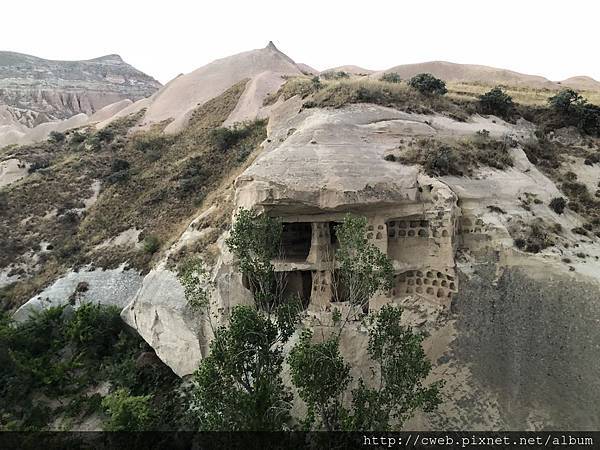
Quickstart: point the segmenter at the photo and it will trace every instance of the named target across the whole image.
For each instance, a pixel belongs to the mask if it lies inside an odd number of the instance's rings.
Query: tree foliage
[[[101,403],[108,416],[108,420],[104,424],[104,431],[128,431],[132,432],[149,431],[152,423],[152,416],[149,403],[152,396],[132,396],[124,389],[119,389],[104,398]]]
[[[290,329],[294,329],[295,316],[280,315],[282,321],[278,321],[250,306],[238,306],[233,309],[228,327],[222,326],[217,329],[210,347],[210,355],[203,359],[194,377],[196,387],[194,395],[201,430],[249,431],[272,431],[284,429],[290,418],[290,411],[292,396],[290,390],[284,386],[281,376],[283,357],[282,345],[290,336]]]
[[[369,335],[368,354],[376,364],[377,379],[367,381],[360,377],[354,389],[348,390],[351,382],[350,367],[341,356],[339,348],[339,335],[334,335],[321,342],[313,342],[312,332],[306,330],[302,335],[300,341],[291,351],[289,359],[293,383],[298,389],[299,395],[306,404],[308,412],[303,423],[306,429],[324,429],[330,431],[388,430],[393,423],[400,427],[419,408],[429,412],[439,404],[441,383],[437,382],[426,387],[422,384],[431,370],[431,364],[427,359],[422,347],[422,336],[413,333],[410,328],[400,324],[402,310],[386,304],[378,313],[371,316],[369,323]],[[352,400],[348,402],[349,395]]]
[[[428,95],[443,95],[447,93],[447,89],[444,81],[436,77],[429,73],[422,73],[416,75],[409,80],[409,85],[415,89],[417,89],[421,94]]]
[[[511,96],[507,94],[499,87],[495,87],[479,97],[479,108],[483,114],[493,114],[507,119],[514,110],[514,104]]]
[[[396,72],[389,72],[383,74],[380,79],[382,81],[392,83],[400,83],[401,79],[400,75]]]
[[[551,109],[555,111],[560,117],[563,126],[575,126],[582,132],[592,135],[600,136],[600,106],[591,104],[576,91],[572,89],[563,89],[557,94],[548,99],[548,103]]]
[[[153,415],[152,429],[174,429],[184,423],[185,411],[184,401],[171,395],[181,381],[170,369],[160,363],[141,366],[135,363],[140,354],[152,355],[151,349],[137,336],[130,332],[120,318],[120,308],[95,304],[85,304],[74,310],[71,306],[52,307],[34,314],[24,322],[16,323],[4,314],[0,314],[0,430],[43,430],[58,419],[78,420],[101,409],[102,396],[88,392],[107,380],[115,390],[122,388],[134,396],[151,396],[149,401],[168,406]]]
[[[350,373],[350,365],[345,361],[340,353],[339,344],[339,336],[333,336],[320,342],[313,342],[313,331],[306,330],[301,333],[299,342],[292,348],[288,360],[291,370],[292,382],[297,389],[300,397],[305,403],[307,407],[307,414],[302,423],[303,427],[308,430],[313,429],[338,430],[345,429],[344,425],[347,418],[348,412],[343,405],[344,395],[351,380]]]
[[[209,275],[204,266],[203,261],[199,258],[192,258],[183,263],[179,270],[178,278],[183,287],[185,297],[189,305],[194,309],[199,310],[205,308],[209,305],[209,293],[207,288],[210,284],[208,276]]]
[[[344,291],[335,293],[339,297],[346,297],[352,306],[364,306],[374,294],[379,291],[391,289],[393,281],[393,266],[389,258],[367,239],[367,218],[358,216],[347,215],[341,224],[336,226],[335,230],[339,245],[335,256],[339,269],[337,273]]]
[[[246,276],[258,307],[267,310],[271,309],[280,295],[279,288],[271,260],[279,254],[282,231],[282,225],[278,220],[251,210],[241,209],[236,216],[231,231],[230,236],[225,242],[236,258],[238,263],[240,272]]]

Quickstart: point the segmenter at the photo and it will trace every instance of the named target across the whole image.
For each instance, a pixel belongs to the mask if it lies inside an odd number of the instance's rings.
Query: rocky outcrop
[[[137,100],[153,94],[161,85],[157,81],[126,63],[117,55],[110,55],[86,61],[54,61],[12,52],[0,52],[0,104],[8,105],[22,111],[29,111],[37,118],[44,117],[46,121],[67,118],[76,114],[83,113],[90,115],[107,105],[124,99]],[[19,123],[31,127],[35,123],[25,113],[23,117],[16,117]]]
[[[24,304],[15,312],[13,317],[18,321],[25,321],[33,312],[50,307],[70,304],[76,307],[84,303],[90,302],[123,307],[129,303],[141,285],[142,276],[134,270],[127,270],[123,264],[120,268],[106,270],[98,269],[93,270],[85,268],[76,272],[72,271],[57,280],[50,286]]]
[[[374,105],[351,105],[337,110],[302,109],[300,99],[294,98],[274,106],[270,112],[269,133],[262,153],[235,182],[235,206],[256,209],[281,218],[284,224],[282,257],[273,262],[286,281],[286,290],[301,296],[308,313],[307,325],[319,327],[327,333],[332,308],[344,309],[344,299],[339,297],[331,255],[335,249],[334,224],[349,212],[366,216],[370,222],[367,238],[392,258],[397,279],[393,289],[370,300],[369,310],[376,310],[386,302],[403,306],[405,322],[429,334],[424,347],[435,366],[430,379],[445,379],[444,403],[436,413],[416,416],[408,426],[417,429],[594,429],[600,422],[595,406],[597,398],[585,392],[597,389],[598,334],[596,325],[600,317],[600,248],[595,237],[583,239],[569,230],[582,225],[582,218],[571,212],[558,215],[547,206],[551,199],[561,194],[555,185],[529,162],[519,143],[532,138],[533,126],[523,121],[511,125],[499,119],[475,116],[463,123],[444,116],[410,114]],[[185,305],[184,297],[173,273],[162,273],[163,280],[170,279],[168,290],[153,283],[154,274],[123,314],[158,350],[158,355],[182,376],[196,369],[212,338]],[[384,160],[385,154],[397,147],[399,139],[434,137],[441,139],[468,138],[484,128],[494,137],[514,140],[517,144],[510,150],[514,165],[505,171],[479,167],[471,177],[428,177],[417,167]],[[232,306],[252,300],[224,244],[222,236],[218,261],[212,270],[213,293],[211,310],[217,320],[225,320]],[[533,255],[516,250],[511,227],[538,219],[562,232],[554,245]],[[370,364],[364,352],[368,336],[358,322],[347,325],[340,347],[348,361],[352,361],[354,374],[368,378]],[[590,257],[582,261],[573,254],[583,251]],[[294,410],[301,411],[303,406],[296,400]]]
[[[128,106],[133,101],[138,101],[151,95],[161,87],[160,83],[126,63],[117,55],[110,55],[86,61],[54,61],[12,52],[0,52],[0,147],[12,144],[25,144],[45,139],[51,131],[64,131],[87,123],[106,120]]]

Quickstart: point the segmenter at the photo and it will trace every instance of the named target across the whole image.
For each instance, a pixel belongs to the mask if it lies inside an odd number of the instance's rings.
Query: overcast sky
[[[59,0],[45,1],[1,0],[0,50],[11,50],[50,59],[88,59],[117,52],[129,63],[165,83],[180,73],[189,72],[215,59],[266,45],[270,39],[294,61],[306,63],[320,70],[339,65],[353,64],[372,69],[383,69],[400,64],[439,60],[495,66],[559,80],[576,75],[587,75],[600,80],[599,33],[600,3],[595,0],[546,1],[538,0],[444,0],[340,1],[324,0],[280,1],[180,0],[157,1],[119,0]]]

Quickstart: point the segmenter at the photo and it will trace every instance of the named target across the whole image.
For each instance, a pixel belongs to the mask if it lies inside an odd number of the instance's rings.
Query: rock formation
[[[126,63],[117,55],[110,55],[86,61],[57,61],[47,60],[28,55],[9,52],[0,52],[0,104],[8,105],[19,111],[30,111],[37,117],[41,115],[47,120],[64,119],[76,114],[83,113],[90,115],[107,105],[125,99],[135,101],[153,94],[161,85],[157,81]],[[25,116],[16,117],[19,122],[27,126],[35,124]]]
[[[576,232],[586,221],[573,210],[558,214],[548,206],[561,193],[558,186],[530,161],[523,149],[536,139],[534,125],[522,119],[512,124],[498,118],[473,115],[464,121],[439,113],[419,114],[367,103],[351,104],[336,109],[307,107],[299,95],[264,106],[263,99],[282,85],[284,76],[301,74],[301,68],[270,44],[265,48],[222,59],[172,81],[150,98],[128,105],[98,126],[147,107],[141,125],[145,126],[172,119],[165,131],[170,134],[184,127],[195,107],[224,92],[232,84],[248,78],[243,95],[225,125],[260,116],[269,118],[267,137],[257,158],[223,190],[229,192],[229,211],[248,207],[282,219],[283,225],[282,255],[272,263],[287,281],[286,289],[302,298],[310,326],[331,328],[331,310],[347,308],[342,289],[337,283],[333,258],[336,246],[335,226],[348,212],[368,217],[368,239],[394,261],[395,281],[393,288],[370,299],[368,311],[375,311],[387,302],[404,307],[405,321],[426,334],[425,349],[434,366],[431,380],[445,379],[444,402],[436,412],[415,417],[408,427],[416,429],[593,429],[599,426],[600,385],[597,376],[600,358],[600,245],[597,237]],[[209,226],[198,231],[197,223],[209,221],[224,205],[214,200],[173,243],[143,280],[133,279],[140,289],[120,296],[122,303],[128,302],[121,315],[156,351],[157,355],[180,376],[191,375],[207,352],[213,335],[209,320],[224,324],[233,306],[252,302],[252,297],[224,242],[227,234]],[[512,143],[508,151],[515,164],[504,170],[477,166],[471,176],[431,176],[418,165],[403,164],[387,157],[398,152],[400,141],[430,138],[448,141],[471,138],[484,130],[491,138]],[[170,257],[183,247],[199,243],[216,231],[216,253],[210,261],[211,317],[201,315],[188,305]],[[560,231],[560,240],[536,253],[527,253],[515,245],[514,228],[538,221]],[[364,353],[368,337],[358,321],[351,323],[342,335],[341,347],[354,372],[366,376],[371,372]],[[52,297],[64,285],[73,290],[75,276],[70,274],[40,296]],[[585,178],[592,186],[600,177],[597,164],[586,168]],[[18,161],[3,168],[14,178],[20,175]],[[568,162],[579,172],[584,162],[574,157]],[[103,280],[89,274],[90,286]]]
[[[0,146],[14,143],[33,142],[45,138],[47,128],[58,131],[74,127],[74,123],[55,125],[61,121],[76,116],[87,118],[108,105],[113,104],[125,106],[120,103],[124,100],[136,101],[149,96],[161,87],[160,83],[126,63],[117,55],[110,55],[86,61],[59,61],[47,60],[28,55],[10,52],[0,52]],[[33,134],[29,135],[31,128],[38,128]],[[38,125],[46,123],[45,128],[39,129]],[[113,107],[112,115],[118,111]]]

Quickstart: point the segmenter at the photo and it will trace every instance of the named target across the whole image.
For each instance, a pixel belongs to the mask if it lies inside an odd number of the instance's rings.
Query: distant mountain
[[[581,90],[600,91],[600,82],[590,77],[586,76],[576,76],[564,80],[560,82],[559,81],[560,85],[572,88],[577,90]]]
[[[324,70],[323,72],[333,72],[342,71],[350,74],[357,75],[368,75],[376,72],[374,70],[366,69],[359,66],[353,65],[344,65]]]
[[[31,127],[41,123],[58,119],[64,119],[80,113],[90,115],[110,104],[126,99],[134,101],[149,96],[162,86],[159,82],[123,61],[121,57],[113,54],[85,61],[60,61],[48,60],[24,54],[2,51],[0,55],[0,105],[6,105],[15,122],[26,127]]]
[[[464,64],[460,64],[442,61],[423,62],[422,63],[399,65],[388,69],[384,71],[374,73],[373,76],[378,77],[384,73],[395,72],[405,79],[420,73],[429,73],[448,82],[478,82],[490,84],[523,85],[534,88],[544,88],[555,89],[561,86],[543,76],[529,75],[509,70],[480,65]]]

